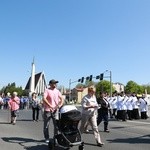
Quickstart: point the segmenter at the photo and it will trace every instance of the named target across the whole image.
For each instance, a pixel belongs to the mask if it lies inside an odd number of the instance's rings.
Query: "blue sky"
[[[35,59],[36,73],[44,71],[47,81],[53,78],[59,80],[59,85],[64,85],[65,87],[69,87],[69,79],[74,82],[83,76],[85,77],[91,75],[95,76],[107,70],[112,71],[112,82],[119,82],[125,84],[131,79],[139,84],[146,84],[150,83],[150,0],[0,0],[0,64],[1,68],[0,79],[0,87],[15,82],[17,86],[25,87],[28,79],[31,73],[31,64],[34,56]],[[74,86],[78,83],[74,83],[70,86]],[[106,72],[106,76],[110,72]]]

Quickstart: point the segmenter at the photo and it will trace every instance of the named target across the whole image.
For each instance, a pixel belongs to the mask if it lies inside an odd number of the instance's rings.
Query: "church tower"
[[[34,57],[33,59],[31,73],[31,77],[29,91],[29,92],[30,97],[32,93],[35,92],[35,68]]]

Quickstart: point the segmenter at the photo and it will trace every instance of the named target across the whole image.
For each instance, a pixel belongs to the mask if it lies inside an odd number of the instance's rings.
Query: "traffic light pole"
[[[110,70],[110,98],[112,98],[112,72]]]
[[[103,73],[108,72],[111,74],[109,75],[110,81],[110,97],[112,97],[112,72],[108,70],[107,70]]]
[[[94,78],[98,79],[103,80],[103,78],[107,78],[107,76],[104,76],[104,73],[109,72],[110,73],[108,77],[109,79],[110,77],[110,97],[112,97],[112,72],[108,70],[105,71],[98,76],[94,77],[92,76],[94,75],[91,75],[87,77],[86,78],[88,80],[92,81],[92,78]],[[77,82],[81,82],[82,84],[85,78],[83,77],[82,78],[76,81],[71,81],[71,78],[69,81],[69,102],[71,99],[71,84]],[[103,92],[103,88],[102,86],[102,90]]]
[[[69,101],[70,103],[71,95],[71,78],[69,81]]]
[[[71,84],[79,81],[72,81],[72,83],[70,78],[69,83],[69,103],[71,99]]]

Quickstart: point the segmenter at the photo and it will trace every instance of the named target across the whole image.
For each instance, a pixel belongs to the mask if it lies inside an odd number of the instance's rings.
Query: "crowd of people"
[[[98,129],[99,124],[103,121],[104,125],[104,132],[105,132],[109,133],[110,131],[108,127],[109,123],[109,119],[113,118],[119,121],[119,120],[123,121],[132,120],[143,119],[147,119],[148,117],[148,100],[146,96],[144,94],[139,97],[134,93],[126,94],[123,92],[120,93],[114,92],[111,98],[107,93],[103,92],[97,93],[96,97],[95,94],[95,90],[92,88],[88,88],[88,94],[82,98],[81,104],[82,106],[82,116],[80,129],[81,133],[85,133],[84,132],[88,133],[87,127],[90,125],[97,143],[97,145],[101,147],[105,143],[102,143]]]
[[[0,109],[8,109],[8,101],[10,100],[11,96],[10,92],[9,94],[8,92],[5,96],[2,92],[2,94],[0,94]],[[20,99],[19,109],[28,109],[30,106],[30,100],[28,96],[23,96],[18,98]]]
[[[114,92],[111,98],[107,96],[107,101],[108,101],[110,105],[110,109],[109,113],[110,118],[117,118],[115,119],[125,121],[128,120],[146,119],[148,119],[148,100],[144,93],[143,95],[142,95],[138,97],[135,93],[126,94],[123,92],[120,93]]]
[[[147,99],[145,95],[140,96],[142,97],[137,97],[135,93],[127,94],[123,92],[120,93],[114,92],[111,98],[107,93],[103,92],[96,94],[95,88],[89,86],[87,95],[82,98],[81,105],[82,110],[81,111],[82,116],[81,119],[79,129],[82,135],[86,131],[89,125],[91,126],[96,142],[97,146],[102,147],[104,144],[101,139],[100,133],[98,128],[101,122],[104,121],[104,132],[110,132],[109,127],[109,119],[112,118],[123,121],[129,120],[140,119],[148,119],[148,108]],[[45,142],[49,142],[50,137],[49,132],[49,126],[51,118],[53,122],[53,126],[56,126],[58,122],[59,108],[63,106],[64,102],[62,95],[57,88],[57,83],[59,82],[53,79],[49,81],[49,87],[44,91],[43,95],[39,97],[34,91],[30,99],[27,97],[18,97],[17,92],[12,92],[12,96],[8,92],[6,96],[0,95],[0,109],[10,109],[11,114],[11,118],[10,122],[14,125],[16,124],[17,116],[19,109],[23,109],[32,108],[32,117],[33,121],[37,121],[38,123],[39,117],[39,111],[42,110],[43,124],[43,135],[45,139]]]

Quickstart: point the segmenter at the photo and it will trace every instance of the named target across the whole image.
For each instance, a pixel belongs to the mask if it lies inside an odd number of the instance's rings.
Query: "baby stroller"
[[[66,149],[69,149],[74,146],[78,146],[78,148],[79,150],[83,150],[84,148],[84,143],[82,142],[80,130],[79,132],[78,128],[78,124],[81,119],[81,112],[77,110],[77,108],[75,106],[71,105],[64,105],[64,106],[60,108],[59,113],[59,119],[56,126],[54,128],[54,134],[53,139],[49,141],[49,150],[54,150],[56,146],[56,144]]]

